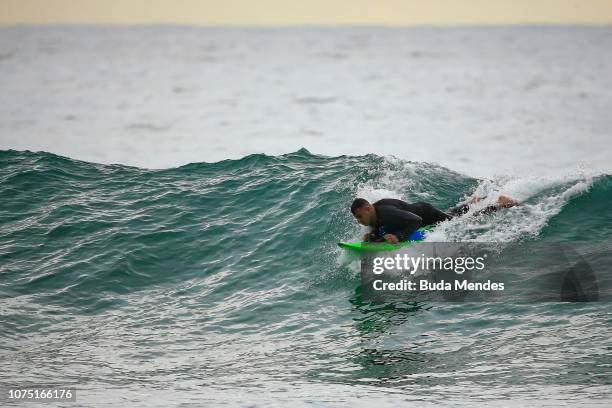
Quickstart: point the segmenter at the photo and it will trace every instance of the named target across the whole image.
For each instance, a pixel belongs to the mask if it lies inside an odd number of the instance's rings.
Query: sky
[[[612,24],[612,0],[0,0],[0,25],[25,24],[175,24],[276,26],[295,25],[452,25],[475,24]]]

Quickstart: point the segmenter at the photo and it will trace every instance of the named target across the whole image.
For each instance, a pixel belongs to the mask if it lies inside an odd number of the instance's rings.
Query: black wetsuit
[[[392,234],[396,235],[399,241],[405,241],[417,229],[422,226],[433,225],[439,222],[451,219],[452,217],[431,205],[424,202],[419,202],[412,204],[396,199],[382,199],[372,204],[376,211],[376,223],[368,237],[370,242],[377,242],[384,241],[384,235],[388,234]]]
[[[467,213],[469,210],[469,204],[465,203],[449,209],[448,212],[449,214],[454,217],[460,216]],[[501,208],[496,205],[490,205],[473,213],[475,215],[485,215],[493,213],[499,210]]]

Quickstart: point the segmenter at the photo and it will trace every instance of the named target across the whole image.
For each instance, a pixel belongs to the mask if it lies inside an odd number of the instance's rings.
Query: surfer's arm
[[[387,207],[385,210],[385,217],[397,232],[396,236],[399,241],[404,241],[415,231],[422,225],[422,218],[414,213],[394,207]]]

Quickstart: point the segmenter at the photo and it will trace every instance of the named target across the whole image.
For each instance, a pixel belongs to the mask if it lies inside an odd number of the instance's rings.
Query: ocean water
[[[504,193],[520,201],[522,205],[484,217],[465,216],[439,225],[426,240],[565,245],[586,258],[609,282],[612,186],[611,149],[612,27],[545,27],[289,28],[17,26],[0,29],[0,390],[15,384],[57,384],[77,387],[77,401],[63,406],[255,406],[259,407],[318,406],[607,406],[612,405],[612,318],[609,301],[580,302],[368,303],[360,297],[359,262],[339,249],[336,242],[357,239],[363,232],[347,210],[354,196],[426,201],[446,210],[474,194],[487,197],[478,205],[485,206]],[[542,253],[524,254],[535,265],[547,265]]]
[[[393,196],[413,201],[425,199],[444,209],[473,193],[513,194],[523,205],[485,217],[466,217],[443,224],[430,238],[438,240],[554,242],[579,243],[593,248],[608,239],[612,230],[612,215],[609,208],[612,185],[611,175],[475,179],[440,166],[372,155],[327,157],[301,150],[281,156],[258,154],[238,159],[156,170],[90,163],[43,152],[0,151],[0,311],[0,385],[60,383],[77,387],[77,406],[405,406],[478,406],[492,403],[507,406],[610,405],[612,316],[609,302],[443,303],[437,302],[365,303],[359,296],[359,265],[335,245],[340,240],[356,239],[362,232],[347,209],[353,196]],[[612,258],[609,249],[590,257],[608,265]]]
[[[582,169],[609,174],[612,93],[612,27],[557,26],[475,27],[234,28],[212,27],[14,26],[0,29],[0,149],[39,150],[98,163],[118,163],[150,168],[168,168],[195,162],[211,162],[258,153],[276,155],[294,152],[303,147],[314,153],[333,156],[374,154],[393,155],[404,160],[432,162],[475,177],[497,174],[564,175]]]

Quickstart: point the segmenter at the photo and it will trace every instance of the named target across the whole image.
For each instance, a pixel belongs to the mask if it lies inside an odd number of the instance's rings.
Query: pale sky
[[[518,24],[540,23],[551,24],[612,24],[612,0],[0,0],[0,24],[20,24],[29,23],[56,24],[60,23],[81,24],[93,23],[146,24],[158,23],[169,24],[237,25],[358,25],[362,24],[375,25]]]

